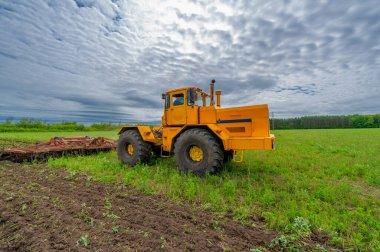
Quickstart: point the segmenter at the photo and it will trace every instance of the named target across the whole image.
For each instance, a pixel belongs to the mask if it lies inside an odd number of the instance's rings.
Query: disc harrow
[[[68,156],[89,155],[101,152],[106,152],[116,148],[116,141],[112,139],[101,137],[94,138],[86,136],[85,137],[79,136],[81,137],[52,137],[49,141],[43,142],[38,142],[32,145],[24,147],[6,149],[0,152],[0,160],[9,160],[15,162],[20,162],[47,161],[50,157],[55,158],[63,156]]]

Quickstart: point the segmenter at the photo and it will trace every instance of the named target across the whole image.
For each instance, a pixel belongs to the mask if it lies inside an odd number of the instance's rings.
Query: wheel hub
[[[129,155],[133,155],[134,149],[133,150],[133,145],[131,144],[129,144],[126,146],[127,152]]]
[[[192,160],[198,162],[202,160],[203,158],[203,153],[202,149],[197,146],[192,146],[189,150],[189,155]]]

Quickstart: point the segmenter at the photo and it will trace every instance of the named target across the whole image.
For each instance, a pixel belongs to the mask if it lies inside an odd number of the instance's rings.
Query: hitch
[[[244,150],[233,150],[233,161],[237,163],[243,162],[244,158]]]

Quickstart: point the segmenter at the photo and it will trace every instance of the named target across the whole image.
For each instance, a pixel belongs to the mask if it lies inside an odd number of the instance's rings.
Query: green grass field
[[[221,175],[202,178],[178,173],[173,158],[153,160],[149,165],[139,165],[133,168],[121,165],[118,160],[115,152],[75,158],[67,157],[48,161],[50,167],[65,167],[72,171],[84,171],[100,181],[109,182],[121,180],[148,194],[160,193],[179,201],[186,200],[218,214],[232,213],[235,218],[243,222],[251,223],[250,216],[257,215],[263,216],[270,227],[283,231],[286,239],[290,242],[300,236],[308,236],[313,229],[327,232],[332,238],[330,244],[348,250],[380,250],[380,223],[379,219],[380,199],[380,129],[345,129],[341,130],[300,130],[276,131],[276,151],[246,151],[244,163],[229,163]],[[0,138],[9,138],[31,140],[43,140],[56,135],[84,135],[78,132],[64,132],[54,133],[44,132],[42,133],[0,133]],[[116,138],[116,131],[103,132],[84,132],[85,135]]]

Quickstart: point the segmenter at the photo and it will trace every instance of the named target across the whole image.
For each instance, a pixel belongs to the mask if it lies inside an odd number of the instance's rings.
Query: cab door
[[[199,111],[199,107],[197,104],[197,97],[194,89],[190,88],[187,91],[186,102],[187,100],[187,107],[186,109],[187,119],[186,118],[188,126],[189,125],[194,124],[199,124],[199,115],[198,117]]]
[[[185,96],[184,92],[175,92],[177,93],[172,93],[170,96],[170,105],[169,107],[165,109],[167,124],[170,125],[185,125],[186,123],[186,109]]]

